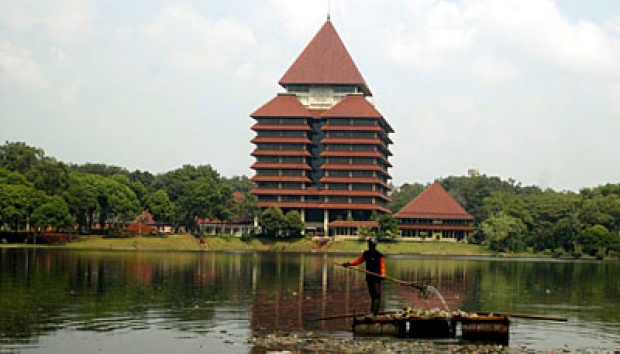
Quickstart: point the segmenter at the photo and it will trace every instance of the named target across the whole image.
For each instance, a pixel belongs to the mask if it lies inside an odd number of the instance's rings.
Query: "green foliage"
[[[10,171],[18,172],[25,175],[34,168],[45,155],[43,150],[29,146],[23,142],[7,142],[5,144],[0,146],[0,167],[4,168]]]
[[[289,237],[301,237],[303,232],[305,228],[305,224],[302,220],[300,213],[296,210],[292,210],[287,212],[284,219],[283,234]]]
[[[71,226],[72,222],[71,214],[70,214],[69,209],[64,199],[58,196],[47,197],[45,202],[34,210],[31,219],[32,225],[43,230],[48,226],[55,228],[59,228]]]
[[[283,227],[285,222],[285,218],[283,213],[281,209],[275,206],[270,206],[261,213],[259,223],[262,229],[262,234],[268,236],[272,236],[277,237],[281,235],[281,231]]]
[[[501,212],[485,220],[481,225],[481,229],[485,236],[485,239],[488,244],[490,249],[499,251],[522,252],[526,247],[521,234],[526,230],[525,225],[521,220]]]
[[[360,226],[357,231],[358,239],[363,241],[368,239],[376,236],[374,231],[370,227],[366,226]]]
[[[594,225],[583,230],[579,236],[578,240],[579,244],[583,246],[584,253],[595,256],[599,249],[603,248],[606,250],[613,242],[613,237],[604,225]]]
[[[399,234],[398,223],[396,218],[389,214],[382,214],[378,219],[379,227],[377,236],[381,238],[390,238],[390,239],[395,237]]]
[[[170,223],[174,219],[176,206],[171,202],[167,193],[165,190],[160,189],[148,195],[145,202],[145,206],[148,211],[152,214],[154,219],[159,222],[166,223]]]

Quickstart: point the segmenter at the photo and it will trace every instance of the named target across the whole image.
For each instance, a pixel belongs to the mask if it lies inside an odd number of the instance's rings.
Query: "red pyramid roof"
[[[268,102],[251,114],[251,117],[313,117],[310,113],[300,102],[295,95],[280,94]]]
[[[463,219],[474,219],[436,180],[431,186],[426,189],[412,201],[394,215],[397,218],[440,218]]]
[[[378,111],[364,96],[358,95],[350,95],[347,96],[330,109],[321,115],[321,117],[330,117],[365,118],[382,118],[382,115]]]
[[[280,85],[298,84],[336,84],[359,85],[364,93],[368,95],[372,95],[370,90],[343,43],[331,22],[328,20],[322,27],[284,75],[279,82]]]

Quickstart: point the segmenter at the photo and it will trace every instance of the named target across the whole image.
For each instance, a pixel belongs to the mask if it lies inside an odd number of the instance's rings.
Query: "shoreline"
[[[346,239],[338,240],[331,242],[326,246],[320,246],[315,242],[307,238],[289,240],[285,239],[263,239],[257,238],[246,240],[230,236],[209,236],[202,238],[206,241],[202,245],[197,237],[187,234],[175,234],[162,237],[137,236],[126,238],[109,238],[92,235],[88,236],[82,235],[74,237],[72,241],[55,244],[0,243],[0,249],[31,248],[95,251],[143,252],[208,252],[251,253],[255,252],[280,253],[330,254],[348,256],[359,253],[365,249],[365,241]],[[396,257],[463,258],[509,259],[534,260],[571,261],[578,259],[566,257],[555,259],[552,255],[528,253],[509,254],[491,251],[484,246],[469,244],[432,241],[410,241],[404,242],[391,241],[380,243],[379,250],[389,257]],[[584,257],[580,260],[589,261],[596,260],[592,257]],[[606,259],[613,261],[618,259]]]

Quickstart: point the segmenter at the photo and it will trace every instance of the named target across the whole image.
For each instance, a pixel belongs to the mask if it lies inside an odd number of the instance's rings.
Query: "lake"
[[[340,314],[368,312],[369,304],[364,275],[335,265],[355,257],[329,254],[170,252],[111,252],[43,249],[1,248],[0,256],[0,352],[43,353],[207,352],[248,353],[253,351],[249,338],[277,331],[300,332],[310,331],[328,336],[351,336],[351,318],[320,321],[316,318]],[[567,317],[567,322],[512,318],[510,328],[510,347],[543,351],[566,346],[574,351],[594,348],[612,350],[620,348],[620,262],[484,258],[443,258],[400,256],[387,256],[386,263],[388,276],[404,280],[429,283],[438,288],[450,310],[484,311]],[[385,281],[384,286],[384,309],[396,310],[408,307],[431,308],[444,306],[438,297],[423,297],[413,288]]]

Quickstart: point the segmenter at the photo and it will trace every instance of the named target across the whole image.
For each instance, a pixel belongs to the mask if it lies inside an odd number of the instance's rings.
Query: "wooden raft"
[[[488,341],[507,343],[509,338],[509,316],[488,314],[471,317],[454,316],[450,317],[402,317],[391,315],[367,316],[360,316],[354,317],[353,330],[354,335],[377,336],[396,336],[402,338],[421,338],[434,339],[453,338],[457,337],[457,326],[459,325],[461,336],[465,340]]]

